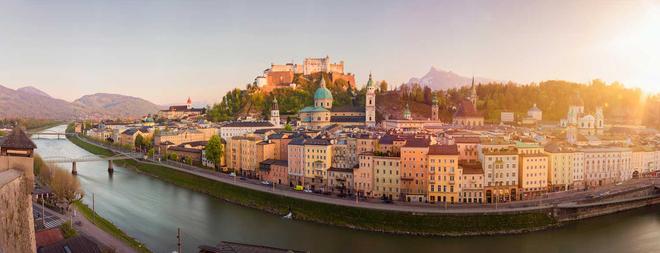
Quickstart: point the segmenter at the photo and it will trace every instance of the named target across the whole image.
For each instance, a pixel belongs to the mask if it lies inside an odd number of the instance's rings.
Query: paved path
[[[589,195],[600,194],[611,191],[617,188],[634,188],[657,183],[658,179],[631,180],[619,186],[615,185],[608,186],[586,191],[576,192],[572,191],[547,194],[546,198],[505,203],[500,204],[496,206],[492,204],[477,206],[466,204],[454,205],[444,209],[444,204],[411,204],[404,202],[395,202],[395,204],[385,204],[380,202],[366,201],[362,201],[356,202],[355,199],[350,199],[334,197],[318,194],[306,193],[289,189],[288,187],[284,189],[261,185],[258,180],[239,180],[227,174],[181,164],[177,166],[155,161],[147,161],[135,157],[140,157],[134,153],[130,153],[94,143],[83,138],[79,138],[87,143],[108,149],[110,149],[114,152],[123,154],[130,157],[139,162],[143,163],[154,164],[166,167],[179,171],[192,174],[206,178],[241,187],[288,197],[323,203],[345,206],[394,211],[447,214],[466,214],[499,213],[529,211],[546,209],[558,204],[572,202],[582,199]]]
[[[80,233],[88,236],[97,242],[109,248],[114,248],[117,252],[122,253],[136,253],[136,251],[122,241],[116,238],[110,234],[104,231],[97,227],[83,215],[77,210],[77,215],[73,219],[74,228],[80,232]],[[47,217],[56,217],[63,222],[69,220],[70,218],[47,208],[42,211],[44,211]],[[34,203],[33,207],[37,212],[41,213],[42,210],[40,205]],[[38,218],[35,222],[42,222]]]

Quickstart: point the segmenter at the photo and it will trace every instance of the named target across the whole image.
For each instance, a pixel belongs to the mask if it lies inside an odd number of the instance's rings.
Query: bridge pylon
[[[112,160],[108,160],[108,173],[111,174],[114,172],[113,163],[113,161]]]
[[[77,175],[77,168],[76,163],[74,160],[72,163],[72,173],[73,175]]]

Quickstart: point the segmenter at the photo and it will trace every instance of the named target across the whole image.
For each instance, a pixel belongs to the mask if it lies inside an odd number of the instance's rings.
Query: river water
[[[256,210],[231,204],[209,196],[179,187],[116,165],[114,174],[111,178],[107,172],[107,162],[89,162],[77,164],[78,176],[86,195],[83,201],[91,207],[91,197],[94,193],[96,211],[131,236],[137,238],[155,252],[173,252],[176,248],[176,230],[181,227],[184,252],[197,252],[197,246],[203,244],[214,245],[223,240],[305,250],[313,252],[537,252],[660,252],[660,206],[635,210],[608,216],[590,219],[551,230],[510,236],[448,237],[425,237],[393,235],[381,233],[358,231],[306,222],[285,219]],[[59,156],[75,158],[91,154],[65,139],[59,140],[54,138],[34,140],[38,147],[37,151],[42,157]],[[64,131],[65,126],[58,126],[48,130]],[[71,164],[61,164],[63,168],[70,169]]]

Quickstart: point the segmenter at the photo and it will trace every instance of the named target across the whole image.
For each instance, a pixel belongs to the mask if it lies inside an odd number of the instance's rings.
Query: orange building
[[[401,168],[401,191],[403,199],[409,202],[425,202],[427,195],[427,186],[428,182],[427,175],[427,155],[429,150],[430,140],[423,138],[412,138],[407,140],[401,149]]]

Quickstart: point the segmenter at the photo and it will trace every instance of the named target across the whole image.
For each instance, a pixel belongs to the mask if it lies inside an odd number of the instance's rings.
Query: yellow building
[[[386,198],[392,200],[398,200],[400,195],[400,158],[398,157],[375,156],[373,159],[374,168],[373,169],[374,180],[373,197],[377,197]]]
[[[256,173],[259,167],[258,155],[258,150],[257,145],[264,140],[255,134],[248,134],[243,136],[235,136],[230,139],[227,145],[226,156],[227,166],[231,169],[233,169],[241,175],[251,177],[257,177]]]
[[[568,147],[564,147],[553,144],[549,144],[544,148],[544,152],[548,157],[548,178],[549,190],[556,191],[566,190],[573,187],[574,183],[575,162],[575,149]]]
[[[547,191],[548,185],[548,159],[547,155],[543,153],[543,148],[537,143],[530,143],[516,142],[516,148],[518,149],[519,161],[519,186],[522,199],[529,199],[538,196]]]
[[[459,202],[459,194],[461,190],[461,185],[462,169],[459,167],[458,162],[459,153],[456,145],[432,145],[428,147],[428,170],[429,174],[428,185],[428,201],[432,203],[442,202],[445,203],[454,203]]]
[[[304,170],[305,179],[304,181],[305,187],[314,190],[325,190],[324,188],[328,180],[328,170],[331,166],[332,162],[332,146],[329,140],[323,139],[309,139],[304,142],[304,155],[305,159]]]

